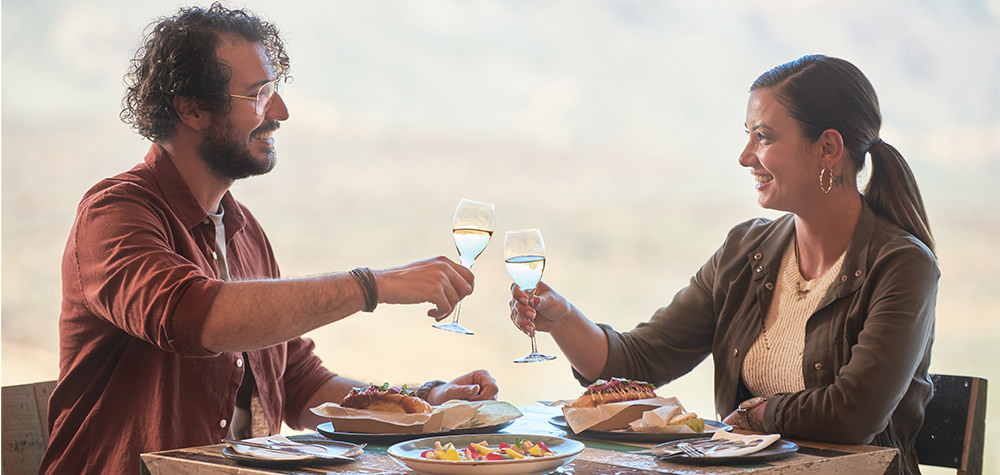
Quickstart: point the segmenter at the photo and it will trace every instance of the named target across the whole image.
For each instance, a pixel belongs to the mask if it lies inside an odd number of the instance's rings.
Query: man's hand
[[[461,299],[470,294],[473,289],[474,276],[469,269],[442,256],[416,262],[399,267],[375,272],[380,303],[395,304],[415,304],[427,302],[436,306],[426,313],[438,321],[447,317]]]
[[[428,404],[439,405],[449,400],[457,399],[474,401],[495,399],[498,392],[498,385],[486,370],[476,370],[455,379],[448,383],[433,388],[427,396]]]

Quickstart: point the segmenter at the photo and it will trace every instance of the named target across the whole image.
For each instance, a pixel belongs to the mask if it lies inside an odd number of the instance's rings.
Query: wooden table
[[[695,466],[658,460],[655,456],[626,453],[636,446],[580,439],[587,447],[578,457],[555,473],[624,475],[637,474],[693,475],[698,474],[739,474],[743,475],[833,473],[856,475],[871,474],[900,474],[899,455],[896,449],[864,445],[850,446],[795,440],[801,449],[792,456],[779,460],[751,466]],[[303,467],[292,469],[259,468],[239,465],[222,455],[223,444],[142,454],[142,473],[152,475],[192,475],[223,474],[238,475],[375,474],[410,475],[415,473],[385,454],[386,447],[369,445],[356,462],[339,465]],[[526,414],[500,432],[566,436],[565,432],[547,423],[550,416],[559,414],[558,409],[534,405],[519,408]],[[326,440],[322,435],[314,433],[292,438]]]

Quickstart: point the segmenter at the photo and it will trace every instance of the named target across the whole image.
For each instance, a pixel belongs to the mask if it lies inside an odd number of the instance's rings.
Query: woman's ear
[[[824,169],[831,168],[839,162],[845,150],[842,136],[836,129],[827,129],[821,135],[818,141],[821,149],[820,163]]]
[[[182,124],[194,130],[206,130],[211,124],[211,119],[208,111],[202,109],[198,100],[194,98],[175,95],[173,99],[173,106]]]

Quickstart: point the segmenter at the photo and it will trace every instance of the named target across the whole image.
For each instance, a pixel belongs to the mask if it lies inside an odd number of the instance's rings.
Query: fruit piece
[[[486,455],[486,460],[489,461],[494,461],[505,460],[511,458],[510,456],[506,457],[503,455],[493,452],[490,453]]]
[[[492,449],[489,448],[484,445],[486,444],[473,443],[469,446],[484,456],[492,452]]]
[[[536,457],[538,457],[542,456],[542,450],[539,445],[535,445],[529,449],[528,453]]]
[[[514,448],[509,447],[505,449],[504,450],[505,453],[513,458],[517,459],[521,459],[525,458],[523,454],[518,453]]]
[[[541,449],[543,453],[543,455],[554,455],[554,453],[547,447],[543,441],[538,441],[538,445]]]
[[[434,450],[427,450],[423,452],[422,451],[421,456],[422,458],[433,459],[439,459],[436,455]]]
[[[458,452],[454,447],[449,444],[449,446],[446,451],[443,452],[443,456],[439,457],[443,460],[448,460],[457,461],[461,459]]]

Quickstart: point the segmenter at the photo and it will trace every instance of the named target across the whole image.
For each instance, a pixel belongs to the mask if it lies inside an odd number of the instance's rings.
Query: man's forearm
[[[202,345],[212,352],[231,352],[253,350],[281,343],[332,322],[338,321],[363,309],[365,302],[364,295],[356,279],[347,273],[305,278],[231,282],[223,283],[206,317],[202,335]]]

